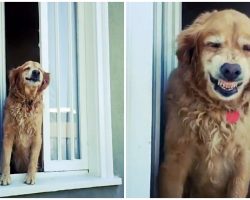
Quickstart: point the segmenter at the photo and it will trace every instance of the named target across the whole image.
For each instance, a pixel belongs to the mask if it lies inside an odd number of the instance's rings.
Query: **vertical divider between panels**
[[[58,145],[58,160],[62,160],[62,146],[61,127],[61,118],[60,99],[60,78],[60,45],[59,27],[59,3],[55,3],[55,22],[56,42],[56,67],[57,81],[56,79],[57,91],[57,127],[58,141],[57,139]]]
[[[42,66],[44,70],[49,72],[49,68],[48,41],[48,28],[47,24],[48,18],[48,4],[44,2],[40,2],[39,5],[39,18],[40,24],[39,22],[40,44],[40,61]],[[49,99],[49,95],[50,87],[49,87],[44,91],[43,100],[44,104],[43,121],[43,145],[44,165],[44,171],[48,171],[47,164],[50,160],[50,154],[51,156],[50,149],[50,120]],[[51,79],[54,77],[50,77]]]
[[[99,106],[99,131],[100,135],[99,139],[100,151],[101,157],[100,155],[101,161],[101,176],[105,177],[106,175],[106,160],[104,156],[102,156],[102,152],[106,152],[105,139],[105,114],[103,110],[101,109],[102,107],[101,103],[105,103],[103,98],[104,96],[102,87],[106,87],[103,84],[103,77],[101,76],[103,73],[103,69],[104,67],[102,50],[103,46],[102,29],[102,24],[100,16],[97,15],[101,13],[102,13],[102,9],[97,2],[96,7],[96,19],[97,39],[97,58],[98,78],[98,86]]]
[[[110,86],[109,55],[109,41],[108,18],[108,3],[96,3],[97,37],[97,46],[98,44],[97,50],[98,84],[99,106],[99,116],[100,136],[99,140],[101,149],[101,177],[108,177],[113,176],[113,167],[112,148],[112,144],[111,113],[111,101]]]
[[[68,77],[69,83],[69,106],[70,104],[69,118],[70,136],[71,136],[70,140],[71,156],[71,160],[73,160],[74,159],[75,143],[74,137],[73,116],[74,109],[73,104],[73,83],[72,85],[73,78],[72,74],[73,69],[72,54],[72,31],[73,33],[72,26],[72,2],[71,2],[69,3],[68,4],[68,20],[69,22],[68,27],[69,25],[68,31],[69,37],[68,41],[69,53],[69,65],[68,63],[69,69],[69,79]]]
[[[79,123],[80,141],[80,158],[82,159],[84,158],[86,162],[86,166],[84,167],[88,166],[88,146],[87,139],[88,141],[87,134],[88,129],[87,116],[87,85],[86,54],[86,36],[85,29],[86,29],[84,21],[86,14],[84,10],[85,6],[84,7],[84,3],[76,3],[77,5],[77,21],[76,25],[77,29],[77,62],[78,68],[77,72],[78,80],[78,87],[79,94],[78,98],[79,104]]]
[[[78,52],[82,54],[78,56],[79,72],[84,78],[78,76],[80,81],[79,89],[85,93],[80,93],[80,100],[84,99],[86,104],[84,106],[80,104],[80,109],[86,110],[86,115],[81,114],[80,119],[81,121],[80,126],[81,130],[87,131],[85,137],[80,140],[85,143],[84,139],[88,141],[85,149],[82,149],[87,152],[89,173],[96,176],[100,176],[101,172],[100,165],[100,157],[99,130],[99,123],[98,92],[97,61],[97,57],[96,20],[96,3],[78,3],[77,17],[78,15]]]

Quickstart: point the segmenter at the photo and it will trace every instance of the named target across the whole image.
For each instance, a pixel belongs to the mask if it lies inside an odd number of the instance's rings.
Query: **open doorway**
[[[209,11],[217,10],[230,9],[234,9],[246,14],[247,15],[250,17],[250,3],[248,2],[203,2],[183,2],[182,5],[182,29],[184,29],[187,25],[191,24],[198,15],[204,12]]]
[[[176,16],[180,17],[181,27],[183,29],[189,25],[202,13],[208,11],[228,9],[234,9],[246,14],[250,17],[250,3],[248,2],[190,2],[181,2],[181,8],[180,12],[174,12]],[[167,84],[164,79],[160,76],[161,80],[161,88],[160,88],[162,96],[160,118],[161,116],[160,123],[160,137],[159,141],[160,147],[160,153],[156,155],[157,154],[152,153],[152,157],[155,156],[155,157],[159,155],[159,163],[161,163],[164,157],[164,153],[163,149],[164,147],[165,125],[166,121],[165,114],[165,93],[163,85]],[[170,43],[175,43],[177,37],[171,38],[173,34],[172,30],[179,22],[179,18],[177,17],[177,21],[174,17],[172,21],[165,20],[162,24],[162,27],[167,27],[168,33],[172,33],[163,35],[164,38],[161,48],[165,45],[164,40],[168,41]],[[151,178],[151,180],[155,180],[151,186],[151,197],[157,197],[158,193],[156,184],[158,179],[154,177],[158,174],[158,170]],[[163,16],[166,15],[170,18],[172,17],[166,14],[172,12],[176,6],[174,3],[166,3],[165,1],[164,5],[166,5],[167,9],[163,10]],[[166,71],[170,74],[173,68],[170,57],[168,57],[169,54],[162,59],[167,63],[169,62],[171,64],[167,64]],[[170,46],[165,46],[169,49],[175,49]],[[171,51],[172,55],[175,56],[175,52]],[[177,67],[177,63],[176,65],[173,67]]]
[[[27,3],[22,2],[20,3],[9,3],[4,3],[5,9],[5,34],[6,56],[6,90],[8,96],[8,90],[9,86],[8,75],[11,69],[21,65],[26,61],[31,60],[39,62],[40,60],[39,35],[39,11],[37,2]],[[39,160],[38,171],[42,171],[43,167],[42,156],[42,150]],[[10,173],[16,173],[12,168]]]

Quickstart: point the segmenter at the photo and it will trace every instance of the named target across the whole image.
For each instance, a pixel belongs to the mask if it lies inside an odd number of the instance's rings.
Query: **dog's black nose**
[[[38,70],[33,70],[32,73],[32,77],[37,78],[39,78],[40,75],[40,71]]]
[[[230,81],[234,81],[241,73],[241,69],[240,65],[236,64],[232,64],[226,63],[222,65],[220,69],[221,74],[223,75],[226,80]]]

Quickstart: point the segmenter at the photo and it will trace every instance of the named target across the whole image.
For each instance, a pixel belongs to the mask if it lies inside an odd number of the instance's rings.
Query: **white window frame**
[[[50,87],[45,91],[44,98],[43,130],[43,139],[44,171],[48,172],[49,171],[77,170],[88,170],[88,151],[87,142],[88,138],[87,133],[88,132],[87,127],[88,127],[87,123],[88,115],[85,108],[87,107],[86,98],[86,80],[88,77],[84,70],[88,66],[84,63],[80,61],[77,66],[78,70],[78,85],[77,92],[80,97],[77,97],[79,101],[78,106],[78,112],[79,120],[78,118],[79,128],[79,139],[80,151],[81,159],[67,160],[63,160],[58,157],[59,160],[51,160],[50,133],[50,113],[54,110],[60,109],[60,113],[69,109],[57,108],[54,109],[49,107],[49,93]],[[48,3],[42,3],[40,7],[40,29],[42,30],[40,33],[40,38],[41,64],[47,72],[49,69],[49,56],[48,52],[49,44],[48,45],[49,39],[48,34],[49,32],[48,27]],[[58,10],[59,2],[50,2],[49,4],[54,4],[55,8],[55,16],[58,21]],[[77,47],[77,52],[85,52],[81,48],[85,46],[85,43],[80,43]],[[81,30],[82,26],[78,26],[80,31],[76,35],[80,35],[79,39],[81,40],[81,35],[84,36],[83,31],[90,31],[88,30]],[[71,15],[73,3],[72,2],[68,3],[67,2],[70,15]],[[77,16],[78,21],[79,25],[85,23],[81,21],[84,19],[80,16]],[[59,40],[59,27],[56,27],[56,39]],[[60,47],[57,40],[56,47],[57,55]],[[68,37],[69,47],[72,43],[72,38]],[[58,124],[58,132],[60,132],[60,124]],[[71,153],[75,152],[73,147],[73,152],[71,148]],[[70,16],[67,16],[71,23]],[[72,54],[72,51],[69,51],[69,54]],[[96,53],[97,52],[93,52],[93,56]],[[72,59],[72,55],[68,56]],[[92,55],[91,59],[95,59]],[[51,75],[51,79],[53,79],[53,75]],[[58,156],[62,154],[58,152]],[[59,134],[58,139],[61,139]],[[59,145],[62,143],[59,140]],[[56,68],[60,68],[57,65]],[[75,142],[71,142],[72,145]],[[69,35],[71,34],[69,30]],[[59,146],[59,151],[61,149]]]
[[[88,170],[52,172],[41,172],[37,173],[37,181],[35,185],[31,186],[23,183],[25,174],[11,174],[12,184],[4,187],[0,186],[0,197],[46,192],[104,186],[119,185],[122,183],[121,178],[114,176],[113,171],[112,133],[111,126],[111,108],[109,62],[108,7],[108,3],[77,3],[78,19],[78,24],[86,24],[91,25],[91,29],[86,29],[85,26],[79,26],[78,51],[82,52],[78,64],[81,66],[78,74],[84,74],[84,78],[81,76],[82,83],[79,88],[85,92],[83,96],[87,102],[86,106],[80,109],[85,110],[86,116],[81,119],[81,129],[86,127],[87,131],[88,143],[87,147],[88,155]],[[48,46],[46,38],[48,38],[48,33],[46,29],[46,22],[44,16],[46,13],[47,2],[40,2],[39,5],[40,14],[44,17],[40,17],[40,33],[41,63],[44,69],[47,70],[48,62],[48,58],[46,54]],[[0,3],[0,25],[4,25],[4,2]],[[0,30],[0,47],[4,47],[5,42],[4,29]],[[1,60],[1,70],[5,71],[5,59],[4,52],[0,52]],[[48,100],[48,89],[44,94],[44,98],[45,112],[47,108],[46,103]],[[6,85],[5,78],[5,73],[0,74],[3,85]],[[5,99],[6,95],[5,90],[1,94],[1,99]],[[48,124],[48,118],[44,112],[44,122]],[[0,101],[2,107],[4,103]],[[48,146],[43,147],[48,149]]]

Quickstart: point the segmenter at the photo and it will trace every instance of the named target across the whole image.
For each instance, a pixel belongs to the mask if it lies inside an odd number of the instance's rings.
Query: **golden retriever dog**
[[[42,92],[48,86],[50,78],[48,73],[43,71],[39,63],[31,61],[29,61],[9,72],[9,81],[10,85],[9,90],[9,94],[6,101],[4,116],[4,125],[3,123],[4,131],[3,150],[2,173],[0,181],[2,185],[8,185],[11,183],[10,170],[10,165],[11,159],[16,172],[27,172],[27,175],[25,179],[25,183],[30,184],[35,184],[35,175],[37,170],[38,160],[42,142],[42,121],[43,105]]]
[[[203,13],[188,27],[179,34],[177,54],[179,65],[172,73],[169,81],[167,95],[167,124],[165,132],[165,158],[160,167],[159,178],[159,197],[246,197],[250,178],[250,112],[249,108],[250,96],[250,20],[246,15],[234,10],[223,10]]]

